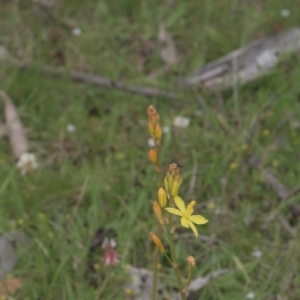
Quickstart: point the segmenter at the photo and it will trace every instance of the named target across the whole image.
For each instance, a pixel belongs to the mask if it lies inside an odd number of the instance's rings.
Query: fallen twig
[[[264,181],[271,187],[277,196],[280,201],[281,202],[285,202],[300,192],[300,187],[298,187],[290,191],[284,186],[276,176],[270,169],[267,168],[262,171]],[[250,167],[254,168],[259,169],[260,165],[260,159],[256,156],[254,155],[248,158],[248,163]],[[294,203],[289,204],[294,206],[292,207],[297,207],[297,211],[300,212],[300,210],[296,204]]]
[[[222,57],[205,65],[192,75],[180,79],[179,84],[184,87],[196,86],[201,87],[209,91],[213,91],[226,89],[233,87],[237,84],[245,84],[251,82],[260,77],[267,74],[277,64],[280,59],[285,57],[288,54],[300,52],[300,28],[293,28],[276,35],[254,41],[238,49],[237,49]]]
[[[70,76],[73,80],[90,84],[98,87],[111,88],[122,90],[131,93],[135,94],[139,94],[148,97],[164,97],[170,99],[174,99],[179,98],[177,94],[171,91],[167,91],[151,87],[144,87],[146,86],[139,87],[125,84],[120,81],[107,78],[97,75],[95,75],[75,70],[68,71]],[[42,72],[47,75],[54,76],[63,76],[64,71],[58,69],[50,66],[46,66],[42,68]],[[28,69],[30,66],[23,66],[23,69]]]
[[[152,87],[143,86],[137,87],[139,86],[128,85],[118,80],[114,80],[104,77],[72,69],[68,73],[71,78],[76,81],[87,83],[98,87],[111,88],[122,90],[134,94],[139,94],[148,97],[164,97],[172,100],[179,98],[179,95],[172,91],[168,91]],[[25,64],[8,54],[4,46],[0,46],[0,60],[4,60],[8,63],[14,66],[17,66],[23,70],[33,69],[35,65],[26,63]],[[62,76],[68,72],[51,66],[45,66],[40,70],[45,74],[51,76]]]

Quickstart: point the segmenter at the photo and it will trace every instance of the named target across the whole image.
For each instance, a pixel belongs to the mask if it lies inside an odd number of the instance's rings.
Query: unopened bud
[[[168,193],[169,192],[170,188],[169,189],[168,180],[166,176],[164,179],[164,183],[165,189]]]
[[[160,125],[157,125],[155,128],[155,138],[159,140],[160,138],[161,140],[162,134],[162,129]]]
[[[180,185],[178,180],[174,180],[173,185],[172,183],[172,187],[170,193],[172,197],[174,197],[178,195],[178,193]]]
[[[193,256],[188,256],[186,259],[187,262],[192,268],[195,267],[195,260]]]
[[[159,115],[156,109],[153,105],[150,105],[147,110],[148,117],[149,121],[151,121],[153,123],[157,123],[159,120]]]
[[[174,180],[174,177],[172,175],[168,175],[167,178],[169,192],[168,190],[169,194],[171,191]]]
[[[148,130],[150,134],[150,135],[154,135],[155,133],[155,127],[152,122],[149,122],[148,125]]]
[[[164,220],[162,214],[161,208],[157,201],[154,201],[153,204],[153,210],[160,224],[164,224]]]
[[[154,149],[150,149],[149,152],[149,158],[152,163],[156,163],[158,161],[158,157],[156,151]]]
[[[164,254],[165,250],[160,239],[152,232],[149,233],[153,242],[157,247],[162,254],[163,252]]]
[[[165,208],[167,204],[167,196],[166,192],[163,188],[159,188],[158,193],[158,199],[159,203],[162,208]]]
[[[154,115],[156,115],[157,111],[155,107],[152,105],[150,105],[147,110],[147,113],[150,118]]]

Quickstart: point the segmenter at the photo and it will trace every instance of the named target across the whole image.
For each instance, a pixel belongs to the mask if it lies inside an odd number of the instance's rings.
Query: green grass
[[[186,197],[196,164],[196,184],[191,195],[198,203],[197,211],[209,219],[209,223],[199,228],[201,235],[214,236],[223,242],[217,245],[190,238],[179,238],[186,230],[178,229],[177,251],[182,269],[186,268],[184,260],[188,255],[194,255],[197,263],[194,278],[222,268],[230,269],[229,273],[213,281],[199,292],[194,299],[244,300],[248,292],[253,291],[258,299],[300,299],[298,266],[300,242],[283,228],[277,217],[269,218],[278,209],[287,221],[292,222],[288,207],[281,207],[273,190],[263,181],[261,168],[269,167],[290,190],[299,185],[300,166],[299,162],[300,130],[296,125],[300,122],[299,82],[300,78],[299,58],[293,57],[278,66],[271,75],[239,89],[239,116],[235,111],[232,91],[228,91],[218,95],[206,95],[199,91],[183,91],[180,99],[172,101],[162,98],[151,99],[114,90],[99,89],[73,82],[66,76],[60,79],[43,76],[38,68],[45,64],[77,69],[138,85],[153,85],[167,88],[178,75],[191,73],[206,62],[213,60],[253,40],[299,24],[298,1],[260,0],[243,2],[226,0],[152,1],[125,0],[119,1],[59,1],[49,10],[57,13],[59,19],[54,20],[48,17],[47,10],[30,1],[13,4],[9,1],[1,4],[0,21],[1,31],[0,42],[18,59],[34,62],[35,68],[24,72],[2,61],[0,69],[0,88],[9,94],[18,108],[30,142],[30,151],[37,155],[40,167],[35,173],[23,177],[16,171],[8,139],[0,139],[0,227],[2,233],[22,228],[32,239],[30,248],[20,253],[20,260],[12,275],[24,278],[24,285],[13,299],[43,299],[47,300],[98,299],[99,287],[91,286],[85,276],[89,243],[99,226],[112,227],[117,232],[118,250],[122,257],[122,265],[129,264],[139,267],[151,267],[153,247],[147,234],[156,228],[150,202],[156,197],[156,174],[148,159],[146,108],[150,104],[156,105],[161,115],[162,124],[171,126],[171,132],[163,141],[163,166],[165,171],[173,160],[182,163],[184,180],[180,195]],[[156,48],[157,26],[163,20],[182,57],[175,73],[150,82],[146,75],[164,66]],[[116,267],[111,275],[99,299],[124,299],[124,289],[120,288],[127,279],[122,268]],[[75,20],[83,33],[79,36],[72,36],[69,29],[60,22],[63,17]],[[177,114],[190,117],[191,125],[186,129],[172,128],[172,121]],[[252,169],[247,162],[252,154],[263,159],[259,170]],[[168,264],[164,263],[161,271],[175,279]],[[254,118],[258,118],[251,139],[246,140]],[[263,252],[262,257],[258,259],[250,255],[256,247]],[[282,8],[288,8],[292,14],[286,18],[279,16]],[[67,132],[66,127],[70,123],[77,127],[74,133]],[[218,97],[224,100],[224,110],[220,109]],[[63,56],[52,55],[59,50]],[[292,225],[299,227],[297,218]],[[297,194],[292,200],[300,202]],[[262,134],[267,128],[269,135]],[[237,168],[230,168],[233,162]]]

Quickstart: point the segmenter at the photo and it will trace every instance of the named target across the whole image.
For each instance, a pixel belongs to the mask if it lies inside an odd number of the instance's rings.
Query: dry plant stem
[[[176,275],[179,288],[182,300],[186,300],[186,295],[183,289],[183,285],[180,273],[178,268],[177,261],[175,253],[175,249],[174,242],[173,233],[171,232],[173,224],[172,223],[172,214],[169,214],[168,218],[169,222],[167,231],[168,233],[169,245],[170,243],[171,256],[174,270]],[[173,198],[172,201],[174,201]]]

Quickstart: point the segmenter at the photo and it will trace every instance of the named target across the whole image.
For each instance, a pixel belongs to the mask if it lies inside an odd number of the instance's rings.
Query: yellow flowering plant
[[[173,224],[173,215],[181,217],[180,222],[181,226],[192,230],[196,238],[198,237],[198,231],[195,225],[202,225],[208,222],[206,218],[200,215],[193,214],[197,201],[193,200],[186,206],[184,201],[179,195],[180,188],[182,183],[182,176],[180,172],[181,166],[176,163],[171,163],[164,179],[159,157],[159,153],[162,136],[162,132],[160,124],[160,116],[154,106],[150,105],[147,110],[148,116],[148,129],[155,146],[149,152],[149,159],[154,165],[158,175],[159,188],[157,194],[157,200],[153,201],[152,205],[154,213],[158,221],[156,233],[150,232],[151,239],[156,246],[154,254],[153,287],[152,285],[152,300],[156,300],[157,269],[159,253],[164,254],[175,271],[176,276],[181,297],[181,299],[186,300],[186,292],[191,280],[192,271],[195,266],[195,260],[193,256],[188,256],[186,260],[189,266],[189,273],[185,284],[184,284],[178,267],[174,243],[174,236],[175,228]],[[162,238],[162,229],[164,229],[170,247],[171,257],[168,256],[163,245]]]
[[[171,207],[165,208],[169,213],[177,215],[181,217],[180,221],[182,226],[187,228],[191,228],[197,239],[198,233],[197,229],[194,224],[202,225],[208,222],[209,221],[202,216],[200,215],[192,215],[192,214],[194,210],[193,207],[197,204],[194,200],[190,202],[186,208],[184,201],[178,196],[174,196],[174,201],[178,209]]]

